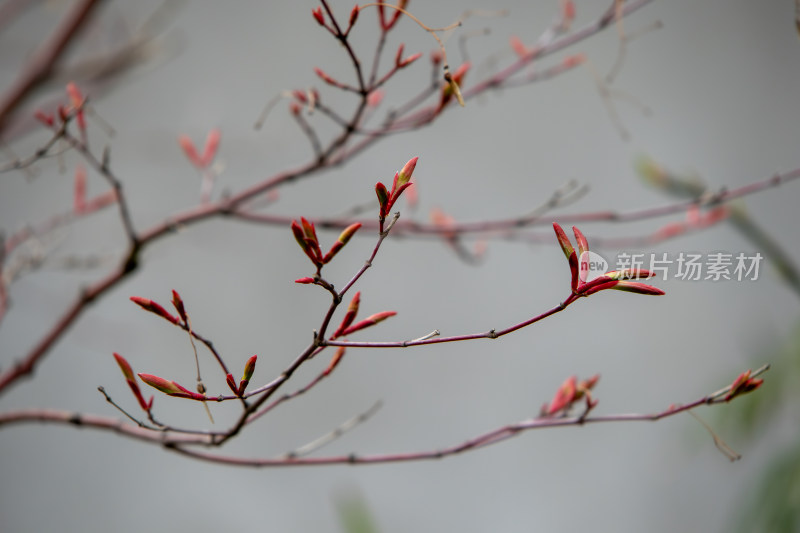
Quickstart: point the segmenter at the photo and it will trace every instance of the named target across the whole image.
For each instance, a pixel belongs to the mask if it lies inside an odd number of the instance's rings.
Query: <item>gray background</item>
[[[745,457],[732,465],[719,453],[700,425],[686,415],[666,420],[535,432],[478,452],[434,462],[356,467],[237,469],[194,462],[114,435],[61,427],[18,426],[0,432],[0,528],[4,531],[195,530],[339,531],[336,501],[363,497],[381,531],[716,531],[731,524],[740,503],[774,452],[797,435],[797,419],[788,412],[752,440],[735,433],[729,443]],[[617,110],[632,140],[621,140],[585,67],[545,83],[487,95],[447,114],[431,128],[387,139],[343,168],[283,189],[273,212],[301,215],[333,214],[374,199],[373,183],[388,180],[412,155],[420,158],[416,173],[421,202],[417,212],[402,215],[424,220],[435,205],[464,221],[525,214],[570,178],[592,186],[588,197],[565,211],[628,210],[672,201],[640,184],[631,166],[635,155],[645,151],[675,170],[699,173],[715,187],[741,185],[799,165],[797,145],[800,120],[800,51],[791,2],[661,0],[624,21],[630,32],[660,20],[665,28],[634,40],[616,86],[650,106],[651,117],[620,101]],[[649,412],[699,397],[729,383],[741,370],[761,363],[768,341],[783,337],[797,321],[797,300],[766,267],[757,283],[659,281],[669,295],[658,299],[615,292],[597,295],[540,324],[502,339],[399,351],[351,350],[333,379],[257,424],[223,451],[241,456],[272,456],[306,443],[381,399],[385,405],[375,417],[320,453],[418,451],[452,445],[484,431],[534,415],[566,376],[600,374],[598,413]],[[170,23],[163,54],[93,101],[96,108],[116,129],[112,165],[128,191],[137,228],[144,229],[197,202],[199,181],[174,141],[183,132],[201,143],[211,126],[223,129],[221,188],[236,190],[309,159],[309,147],[281,105],[259,133],[250,127],[265,101],[282,90],[318,84],[313,65],[346,79],[350,72],[342,51],[309,15],[314,2],[197,2],[187,2]],[[168,303],[170,288],[181,292],[197,330],[212,339],[235,370],[257,352],[256,384],[270,380],[305,346],[328,304],[322,290],[291,283],[311,270],[288,229],[216,220],[194,226],[147,249],[143,269],[91,308],[39,367],[34,381],[21,383],[3,397],[3,411],[31,405],[117,415],[95,390],[101,384],[122,404],[135,406],[110,353],[120,351],[136,369],[192,384],[194,366],[186,336],[136,308],[127,298],[135,294]],[[393,308],[399,315],[359,338],[405,340],[438,328],[446,335],[503,328],[550,308],[566,296],[569,272],[554,240],[543,246],[492,242],[482,267],[468,266],[439,242],[390,239],[361,283],[363,315]],[[85,283],[102,272],[58,269],[59,256],[119,253],[122,235],[112,211],[69,227],[44,270],[27,276],[12,286],[13,308],[0,328],[1,365],[27,352]],[[471,19],[462,31],[491,27],[491,35],[468,42],[476,58],[506,49],[509,33],[531,44],[555,14],[557,2],[447,3],[410,2],[413,13],[432,25],[446,25],[466,8],[510,8],[511,18]],[[8,231],[70,207],[72,178],[48,161],[34,181],[6,174],[0,183],[0,223]],[[798,261],[797,183],[746,199],[751,213]],[[29,14],[1,37],[0,88],[8,87],[22,61],[66,6],[60,2]],[[752,246],[725,225],[644,251],[754,252]],[[90,46],[114,43],[125,24],[136,26],[158,2],[108,6]],[[326,272],[341,285],[370,253],[373,238],[356,238]],[[613,29],[576,46],[600,73],[610,68],[618,46]],[[157,397],[160,418],[205,427],[208,421],[198,405]],[[390,85],[386,103],[399,102],[430,76],[426,58]],[[588,237],[644,235],[667,222],[660,219],[634,225],[585,224]],[[408,53],[432,50],[434,40],[406,21],[392,38],[389,57],[402,39]],[[355,44],[368,51],[376,14],[362,12]],[[608,2],[578,2],[579,26],[603,11]],[[36,133],[13,146],[27,155],[46,137]],[[330,105],[353,105],[335,90],[320,89]],[[207,382],[213,392],[225,387],[206,360]],[[297,376],[302,385],[327,363],[321,359]],[[447,42],[453,65],[459,63],[456,37]],[[334,1],[336,12],[346,18],[352,3]],[[100,177],[90,175],[90,192],[104,191]],[[475,65],[464,86],[480,77]],[[225,420],[225,408],[214,408],[218,421]]]

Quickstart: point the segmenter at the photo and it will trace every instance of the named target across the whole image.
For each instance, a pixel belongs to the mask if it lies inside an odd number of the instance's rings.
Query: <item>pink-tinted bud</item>
[[[577,386],[577,390],[583,394],[588,391],[592,390],[599,380],[600,378],[600,374],[595,374],[595,375],[587,379],[580,381]]]
[[[397,185],[404,185],[410,180],[415,169],[418,157],[414,157],[405,164],[403,168],[399,171],[398,176]]]
[[[203,155],[200,161],[201,167],[206,168],[212,163],[216,155],[219,145],[221,137],[221,133],[218,128],[214,128],[209,133],[207,137]]]
[[[51,128],[54,124],[54,116],[51,114],[47,114],[40,110],[37,110],[34,114],[35,118],[43,124]]]
[[[362,227],[362,223],[354,223],[349,226],[342,231],[337,240],[344,245],[348,242],[355,233]]]
[[[382,183],[378,182],[375,187],[377,197],[379,202],[380,210],[380,215],[383,219],[389,211],[386,207],[388,202],[389,196],[388,192],[386,188]]]
[[[384,311],[372,315],[366,319],[359,322],[349,327],[343,331],[342,335],[345,336],[360,330],[374,325],[392,316],[396,315],[396,311]]]
[[[589,251],[588,243],[586,237],[582,233],[577,227],[573,226],[573,230],[579,250],[579,256],[581,256],[585,253]]]
[[[608,276],[598,276],[598,277],[586,283],[581,284],[577,289],[578,290],[572,289],[575,293],[581,296],[588,296],[597,292],[615,287],[622,282],[606,277]]]
[[[340,337],[344,332],[352,323],[358,312],[360,301],[360,291],[356,292],[348,307],[348,309],[340,325],[337,329],[332,338],[334,339]]]
[[[294,237],[300,246],[309,258],[316,266],[320,266],[322,263],[321,251],[319,251],[319,247],[313,225],[308,222],[305,218],[301,218],[302,225],[295,220],[292,222],[291,227]]]
[[[562,228],[558,223],[554,222],[553,227],[557,237],[559,243],[565,256],[569,259],[572,254],[576,253],[568,237]]]
[[[323,373],[326,376],[330,374],[340,362],[343,357],[345,353],[345,347],[338,347],[335,353],[332,357],[330,361],[328,366]]]
[[[178,394],[182,392],[182,387],[180,387],[174,382],[157,376],[144,373],[139,373],[138,375],[140,379],[150,386],[169,395]]]
[[[586,62],[586,58],[585,54],[574,54],[576,55],[571,55],[564,58],[562,63],[565,68],[573,68],[582,64]]]
[[[305,236],[302,228],[300,224],[294,219],[291,224],[291,229],[295,238],[300,246],[305,250],[307,248],[307,244],[305,242]]]
[[[687,228],[684,224],[676,222],[672,222],[667,224],[660,229],[655,235],[657,239],[662,240],[672,238],[680,235],[686,232]]]
[[[564,25],[567,26],[573,21],[576,15],[576,9],[573,0],[561,0],[561,15],[563,20]]]
[[[132,368],[126,359],[117,353],[115,352],[113,355],[124,376],[127,381],[131,381],[135,382],[135,377]]]
[[[186,323],[187,321],[187,315],[184,304],[179,294],[174,290],[172,290],[172,302],[181,319]]]
[[[80,107],[84,101],[84,97],[80,90],[74,82],[69,82],[66,86],[66,91],[70,99],[70,102],[73,107],[76,108]]]
[[[157,303],[149,299],[133,296],[129,299],[144,309],[157,315],[177,325],[179,324],[179,320],[168,312],[161,306]]]
[[[383,3],[382,2],[377,4],[377,10],[380,28],[385,31],[387,29],[385,19],[385,11]]]
[[[242,379],[248,381],[252,378],[254,371],[257,359],[257,355],[252,355],[247,361],[245,365]]]
[[[321,249],[320,251],[317,235],[315,229],[315,225],[311,222],[303,217],[301,217],[301,222],[305,239],[311,246],[313,246],[318,257],[321,256]]]
[[[399,0],[396,5],[401,9],[399,10],[393,10],[393,14],[389,21],[385,24],[385,30],[391,29],[396,23],[399,19],[402,14],[401,10],[404,10],[407,4],[407,0]]]
[[[237,394],[242,397],[252,377],[255,367],[257,356],[255,355],[250,357],[246,363],[244,370],[243,375],[238,387]]]
[[[363,225],[360,223],[354,223],[347,227],[342,232],[327,254],[323,257],[323,262],[327,264],[347,243],[355,232]]]
[[[641,279],[646,279],[655,276],[655,273],[644,269],[625,269],[620,271],[613,271],[607,272],[603,275],[611,279],[618,280]]]
[[[307,103],[307,97],[305,92],[300,90],[292,90],[291,93],[294,98],[299,102],[303,104]]]
[[[571,281],[570,285],[573,292],[577,290],[580,279],[579,264],[579,260],[577,255],[565,232],[563,230],[560,225],[554,222],[553,227],[562,250],[568,260],[571,274]]]
[[[118,199],[118,195],[116,190],[112,189],[93,197],[86,205],[86,212],[92,212],[98,210],[108,205],[115,203]]]
[[[233,375],[229,372],[226,376],[226,382],[227,384],[234,394],[239,395],[238,388],[238,387],[235,382]]]
[[[66,90],[72,106],[75,111],[79,129],[82,131],[86,131],[86,123],[83,111],[83,107],[85,100],[85,98],[77,86],[74,82],[69,82],[66,87]]]
[[[411,186],[407,188],[405,197],[407,205],[412,208],[416,207],[418,203],[419,197],[418,193],[417,182],[413,182]]]
[[[190,138],[186,135],[180,135],[178,138],[179,145],[180,145],[186,156],[193,165],[199,168],[202,167],[201,159],[195,148],[194,144]]]
[[[81,165],[77,165],[74,180],[74,192],[73,197],[74,200],[73,205],[74,213],[79,214],[86,210],[86,198],[87,178],[86,169]]]
[[[157,376],[143,373],[139,373],[138,376],[147,384],[171,396],[186,398],[197,400],[205,400],[206,398],[203,394],[197,393],[189,390],[174,381],[167,380]]]
[[[317,75],[320,78],[326,83],[333,86],[338,87],[344,86],[339,82],[330,76],[325,72],[321,69],[317,67],[314,67],[314,71]]]
[[[510,36],[510,43],[512,50],[516,53],[518,57],[523,58],[527,57],[529,55],[530,51],[522,42],[520,38],[514,35]]]
[[[548,416],[551,416],[561,411],[565,411],[573,404],[576,399],[577,388],[576,385],[576,376],[573,375],[568,378],[559,388],[546,410],[544,414]]]
[[[417,53],[407,57],[399,62],[397,65],[398,68],[404,68],[419,59],[423,54],[420,52]]]
[[[300,284],[311,284],[315,283],[315,279],[310,277],[305,277],[297,279],[293,282]]]
[[[377,89],[370,92],[367,97],[367,105],[370,107],[376,107],[380,104],[383,99],[385,94],[382,90]]]
[[[402,56],[404,49],[404,45],[405,44],[401,43],[398,48],[396,53],[395,60],[395,64],[398,68],[399,67],[402,60]]]
[[[136,381],[132,368],[125,358],[124,358],[117,353],[113,353],[114,357],[124,376],[128,385],[138,402],[141,408],[145,411],[149,411],[152,405],[153,398],[148,403],[142,395],[137,382]]]
[[[705,214],[702,218],[701,225],[705,227],[715,224],[727,218],[730,213],[730,209],[726,206],[718,206],[712,209]]]
[[[727,402],[740,395],[751,392],[759,388],[763,383],[763,379],[750,378],[751,370],[747,370],[739,375],[732,384],[728,393],[723,400]]]
[[[620,281],[610,288],[612,289],[648,295],[665,295],[664,291],[653,286],[639,282],[631,281]]]

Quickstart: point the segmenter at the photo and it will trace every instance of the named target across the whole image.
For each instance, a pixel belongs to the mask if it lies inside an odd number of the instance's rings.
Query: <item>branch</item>
[[[592,416],[588,416],[584,413],[578,416],[548,417],[542,416],[499,427],[452,446],[429,451],[367,455],[354,454],[318,457],[303,457],[283,456],[276,458],[243,458],[220,455],[186,448],[185,445],[196,445],[221,444],[205,436],[172,435],[168,431],[156,432],[138,427],[117,419],[58,410],[38,409],[23,410],[0,414],[0,427],[17,424],[40,422],[55,423],[112,432],[151,444],[162,445],[168,449],[192,458],[218,464],[249,467],[275,467],[329,465],[334,464],[351,465],[406,462],[440,459],[497,444],[527,431],[558,427],[579,427],[589,424],[649,421],[656,421],[682,413],[703,405],[714,405],[728,402],[738,380],[731,385],[684,405],[672,405],[666,409],[655,413],[645,414],[628,413]],[[751,379],[768,370],[767,365],[747,375]]]

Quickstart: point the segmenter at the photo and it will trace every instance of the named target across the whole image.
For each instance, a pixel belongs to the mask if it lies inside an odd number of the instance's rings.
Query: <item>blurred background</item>
[[[199,463],[110,433],[30,424],[0,430],[0,529],[7,532],[187,530],[356,531],[353,520],[371,531],[746,531],[794,531],[798,524],[800,461],[797,457],[798,293],[778,272],[782,260],[800,261],[797,211],[800,184],[792,183],[746,198],[739,208],[783,248],[787,258],[767,257],[756,281],[655,281],[668,295],[657,299],[610,290],[502,339],[397,350],[350,350],[332,378],[253,425],[221,451],[232,456],[268,457],[290,452],[382,400],[379,412],[318,454],[424,451],[454,445],[491,429],[536,415],[566,377],[599,374],[597,414],[657,412],[715,391],[749,368],[773,364],[760,391],[726,405],[696,410],[744,459],[731,464],[701,425],[687,414],[651,423],[608,424],[530,432],[499,445],[438,461],[388,465],[247,469]],[[613,68],[620,51],[614,27],[532,67],[541,70],[575,53],[586,53],[586,65],[544,82],[487,93],[449,110],[430,127],[384,139],[343,166],[283,188],[268,212],[293,216],[334,216],[374,202],[374,183],[387,183],[409,158],[416,156],[417,207],[399,203],[402,218],[427,222],[432,209],[440,209],[459,221],[490,220],[528,214],[571,179],[590,188],[581,200],[552,214],[632,210],[672,203],[679,198],[644,182],[634,165],[645,154],[676,174],[702,180],[713,191],[741,186],[800,166],[800,48],[792,2],[657,0],[623,21],[630,39],[609,100],[596,84]],[[311,147],[281,100],[258,132],[252,126],[266,103],[285,90],[318,87],[323,102],[347,115],[356,102],[351,96],[321,84],[311,68],[318,66],[338,79],[353,79],[345,52],[311,17],[316,2],[194,1],[163,9],[158,1],[108,2],[69,57],[77,61],[149,33],[146,58],[117,75],[85,87],[95,111],[116,130],[109,139],[91,118],[93,146],[111,145],[111,166],[124,185],[139,231],[199,202],[200,179],[175,140],[184,133],[201,146],[211,127],[222,130],[216,195],[233,192],[312,159]],[[195,362],[186,335],[128,301],[133,294],[168,304],[172,288],[181,293],[197,331],[212,340],[236,375],[252,353],[259,356],[253,384],[269,382],[306,346],[329,304],[324,290],[292,283],[313,271],[287,228],[219,219],[192,225],[144,250],[141,269],[91,307],[38,367],[32,380],[21,381],[2,397],[2,411],[41,406],[121,417],[96,390],[101,385],[126,408],[136,407],[111,353],[123,354],[136,370],[192,384]],[[479,265],[468,264],[439,239],[390,238],[359,285],[362,315],[395,309],[397,316],[357,336],[359,340],[403,340],[439,329],[444,336],[505,328],[554,307],[568,295],[569,272],[548,224],[541,225],[542,244],[491,240]],[[45,261],[10,284],[11,307],[0,328],[0,368],[24,356],[84,287],[113,268],[126,243],[115,209],[110,209],[45,236]],[[508,9],[508,16],[473,16],[445,40],[452,68],[472,60],[463,89],[514,60],[509,35],[532,47],[558,14],[558,1],[448,2],[410,2],[409,9],[429,26],[446,26],[468,9]],[[75,156],[70,154],[0,178],[0,226],[6,234],[71,208]],[[0,93],[5,90],[73,3],[37,1],[0,34]],[[763,244],[727,221],[710,229],[641,248],[592,247],[609,260],[619,253],[764,253]],[[426,55],[387,84],[382,113],[429,84],[434,39],[405,19],[391,35],[383,64],[388,65],[398,44]],[[627,224],[580,224],[590,243],[644,237],[686,216],[680,215]],[[364,231],[324,271],[340,287],[360,267],[375,243]],[[30,155],[49,137],[32,123],[17,119],[0,162]],[[207,415],[197,404],[158,396],[159,418],[183,426],[208,427]],[[377,33],[374,7],[362,12],[353,33],[353,47],[369,59]],[[577,0],[576,29],[599,17],[610,4]],[[66,77],[41,90],[26,112],[62,99]],[[310,362],[284,391],[298,388],[327,366],[328,356]],[[204,376],[211,393],[227,390],[210,358],[203,359]],[[337,131],[323,116],[306,116],[324,139]],[[102,177],[89,172],[89,196],[106,191]],[[333,1],[334,12],[345,21],[353,3]],[[236,412],[212,405],[218,427]],[[324,244],[338,234],[320,232]]]

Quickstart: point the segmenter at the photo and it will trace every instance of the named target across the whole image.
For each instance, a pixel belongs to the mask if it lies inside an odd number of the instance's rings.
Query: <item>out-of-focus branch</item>
[[[60,25],[52,35],[26,64],[16,81],[4,95],[0,96],[0,137],[6,122],[11,113],[20,105],[37,86],[45,81],[68,49],[73,40],[90,19],[96,8],[100,5],[102,0],[79,0],[67,14]]]

